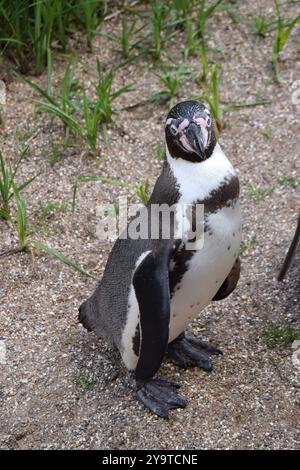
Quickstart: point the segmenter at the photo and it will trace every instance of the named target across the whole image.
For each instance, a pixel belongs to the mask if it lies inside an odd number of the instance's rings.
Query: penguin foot
[[[167,419],[169,418],[169,409],[186,408],[187,402],[184,398],[177,394],[177,390],[180,386],[173,382],[160,379],[151,379],[147,381],[137,381],[137,398],[149,409],[158,416]]]
[[[198,367],[210,372],[213,368],[210,356],[215,355],[223,354],[222,351],[208,343],[200,340],[198,338],[182,334],[168,345],[167,354],[173,361],[177,365],[185,369],[194,366]]]

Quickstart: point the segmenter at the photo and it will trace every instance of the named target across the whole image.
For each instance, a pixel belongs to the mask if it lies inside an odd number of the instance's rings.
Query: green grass
[[[13,60],[21,73],[26,73],[33,67],[36,74],[40,74],[48,61],[49,53],[54,42],[62,50],[66,50],[69,36],[73,31],[74,27],[80,28],[86,33],[88,49],[92,50],[92,39],[96,30],[104,19],[107,7],[106,0],[0,0],[0,46],[2,54]]]
[[[92,100],[88,97],[83,85],[80,84],[74,77],[74,68],[72,62],[69,63],[59,84],[57,96],[52,92],[52,79],[51,74],[48,78],[47,87],[47,91],[42,88],[34,82],[30,80],[20,76],[20,79],[26,83],[40,96],[39,100],[33,99],[34,103],[38,106],[41,112],[46,112],[54,119],[60,120],[64,127],[65,141],[68,145],[70,134],[81,141],[79,142],[85,142],[88,149],[95,155],[98,153],[97,137],[100,126],[106,138],[106,127],[108,123],[112,122],[112,116],[115,111],[114,103],[119,96],[132,90],[132,86],[128,85],[115,90],[113,88],[113,83],[115,76],[115,70],[111,69],[105,73],[103,66],[97,58],[97,64],[98,80],[95,84],[96,98]],[[57,160],[57,156],[54,151],[53,159],[52,159],[54,165]],[[78,92],[82,89],[82,93]]]
[[[279,2],[275,0],[275,7],[277,18],[277,27],[275,33],[273,41],[272,54],[272,61],[275,78],[278,84],[282,83],[281,82],[280,73],[280,54],[284,48],[287,42],[292,31],[300,19],[300,15],[285,23],[282,17],[281,12],[281,6]]]
[[[269,21],[268,21],[262,16],[255,16],[252,20],[252,28],[255,34],[258,38],[262,38],[266,37],[267,34],[269,29]]]
[[[160,147],[158,147],[154,150],[154,154],[157,160],[162,161],[164,161],[165,155],[165,151],[164,147],[158,146]]]
[[[259,203],[263,201],[269,196],[271,195],[273,191],[273,187],[256,187],[250,184],[247,184],[246,187],[247,193],[251,200],[258,204]]]
[[[72,205],[72,209],[74,213],[74,209],[75,210],[78,187],[80,183],[86,183],[90,182],[99,183],[109,184],[117,186],[128,189],[131,193],[131,197],[136,196],[145,206],[147,203],[150,195],[149,192],[149,183],[148,179],[142,182],[136,186],[132,184],[124,182],[118,179],[113,179],[104,177],[90,176],[81,176],[83,177],[78,177],[76,182],[73,188]]]
[[[77,271],[83,275],[92,279],[97,280],[97,278],[89,273],[85,270],[79,265],[69,258],[57,250],[46,245],[38,241],[33,241],[31,242],[30,243],[30,247],[41,253],[45,253],[55,258],[69,267]]]
[[[195,2],[188,0],[173,0],[172,5],[172,9],[175,13],[176,20],[179,26],[183,27],[185,34],[185,38],[184,57],[186,61],[190,56],[190,55],[194,55],[197,49],[197,33],[196,29],[194,25],[194,21],[192,16],[195,8]]]
[[[0,253],[1,257],[14,253],[34,250],[38,252],[43,252],[57,259],[73,269],[90,278],[97,279],[72,260],[57,250],[36,240],[30,240],[29,235],[33,234],[28,229],[28,223],[27,208],[25,199],[21,196],[20,191],[25,187],[24,184],[18,187],[13,179],[10,177],[7,188],[10,187],[9,200],[13,198],[16,208],[16,213],[14,217],[9,213],[4,212],[5,218],[15,226],[18,237],[18,248],[13,248]],[[48,203],[46,206],[42,206],[42,217],[45,221],[52,214],[58,210],[63,210],[63,206],[57,206],[52,203]],[[28,185],[30,180],[25,183]],[[1,152],[0,155],[2,157]]]
[[[95,87],[99,102],[99,113],[100,111],[102,125],[104,126],[112,121],[112,117],[114,110],[114,101],[121,95],[130,91],[133,89],[132,85],[127,85],[120,88],[114,91],[113,88],[113,83],[115,75],[115,70],[111,68],[108,72],[105,71],[103,66],[97,58],[97,63],[98,81],[95,86]]]
[[[93,385],[93,380],[91,376],[87,374],[82,374],[78,375],[74,380],[74,384],[77,385],[81,386],[83,388],[87,391],[91,389]]]
[[[20,192],[30,184],[36,177],[35,176],[18,185],[17,186],[16,179],[18,170],[21,162],[25,157],[27,153],[22,153],[14,168],[12,168],[11,162],[6,162],[2,153],[0,151],[0,217],[1,217],[7,220],[11,220],[10,209],[10,202],[16,193],[20,196]]]
[[[253,235],[246,241],[242,241],[240,247],[240,252],[241,256],[247,255],[257,244],[257,240],[255,235]]]
[[[12,183],[14,195],[15,200],[17,208],[17,217],[15,222],[16,224],[19,242],[19,250],[22,251],[26,250],[27,246],[27,216],[25,199],[21,197],[20,193],[16,185]]]
[[[281,186],[286,188],[289,187],[297,189],[300,185],[300,178],[294,177],[290,177],[284,173],[277,178],[277,180],[280,185]]]
[[[80,123],[74,115],[76,110],[75,99],[75,93],[79,85],[74,78],[74,72],[72,63],[69,63],[62,79],[59,85],[59,92],[57,97],[53,97],[52,90],[51,77],[48,77],[47,86],[47,92],[34,82],[30,80],[20,76],[20,79],[29,85],[43,100],[33,100],[36,105],[41,109],[39,110],[49,113],[54,118],[58,119],[63,123],[66,140],[68,138],[70,133],[76,136],[83,137],[83,129]]]
[[[219,82],[218,69],[215,63],[212,67],[211,78],[207,92],[203,95],[204,100],[209,104],[209,108],[217,128],[218,132],[222,132],[221,131],[223,125],[222,120],[222,113],[220,105],[219,90]]]
[[[161,67],[162,71],[161,73],[155,72],[155,76],[159,79],[159,81],[163,86],[163,90],[155,94],[150,97],[150,101],[154,102],[162,100],[167,101],[170,108],[174,105],[175,99],[178,95],[180,87],[184,83],[186,75],[188,74],[188,72],[184,65],[177,66],[177,65],[173,68],[168,67],[167,65],[162,63]]]
[[[100,101],[95,102],[97,103],[90,102],[84,90],[83,95],[83,115],[84,127],[85,131],[84,133],[89,146],[93,154],[96,155],[98,148],[97,143],[98,127],[101,120]]]
[[[290,323],[286,323],[282,325],[279,325],[271,321],[266,325],[263,331],[263,336],[269,349],[273,349],[279,347],[283,347],[287,348],[296,340],[300,340],[300,331],[296,330]]]
[[[153,47],[152,47],[151,51],[155,60],[160,60],[162,51],[163,43],[162,33],[163,29],[163,24],[166,10],[165,6],[165,2],[161,0],[150,0],[150,30],[152,34]]]
[[[199,40],[199,45],[200,53],[202,68],[202,73],[201,80],[206,82],[208,75],[208,61],[206,39],[207,20],[213,15],[219,6],[224,0],[218,0],[213,3],[209,5],[207,4],[207,0],[199,0],[199,6],[197,20],[197,33]]]

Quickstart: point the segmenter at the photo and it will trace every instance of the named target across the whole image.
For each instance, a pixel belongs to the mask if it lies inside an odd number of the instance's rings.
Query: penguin
[[[287,272],[296,253],[300,240],[300,215],[299,213],[298,223],[296,228],[295,233],[284,261],[280,271],[277,277],[278,281],[282,281],[284,278]]]
[[[179,385],[171,381],[155,377],[165,355],[181,368],[198,367],[210,372],[212,368],[211,356],[222,354],[221,350],[211,344],[193,336],[184,334],[186,327],[210,302],[224,299],[236,288],[240,272],[239,252],[241,229],[241,220],[239,200],[239,182],[236,172],[217,142],[214,124],[209,110],[205,104],[197,101],[184,101],[177,104],[169,111],[165,125],[165,157],[161,171],[145,209],[149,211],[156,206],[168,208],[175,206],[182,209],[199,205],[203,207],[201,247],[188,245],[191,229],[197,222],[194,209],[189,223],[181,223],[182,230],[170,229],[170,236],[162,236],[161,225],[158,230],[159,236],[140,237],[119,237],[112,248],[102,279],[95,291],[79,308],[79,320],[86,329],[106,338],[117,348],[126,367],[134,376],[136,386],[135,391],[138,400],[159,417],[168,418],[170,409],[184,408],[188,403],[178,392]],[[173,223],[169,226],[181,225],[175,212]],[[128,223],[127,234],[131,223],[137,223],[137,218]],[[148,216],[150,228],[152,219]]]

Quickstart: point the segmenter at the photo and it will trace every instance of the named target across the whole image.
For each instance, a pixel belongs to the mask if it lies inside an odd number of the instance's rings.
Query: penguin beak
[[[189,143],[201,160],[205,160],[205,144],[204,140],[205,140],[202,132],[202,128],[193,122],[191,123],[190,123],[186,131],[186,137]]]

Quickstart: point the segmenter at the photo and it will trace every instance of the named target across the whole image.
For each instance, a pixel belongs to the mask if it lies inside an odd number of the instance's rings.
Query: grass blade
[[[33,247],[42,252],[46,253],[62,262],[66,265],[70,267],[79,272],[85,276],[93,279],[97,281],[98,279],[94,276],[86,271],[79,265],[72,260],[61,253],[55,249],[43,244],[43,243],[36,241],[34,241],[30,243]]]

